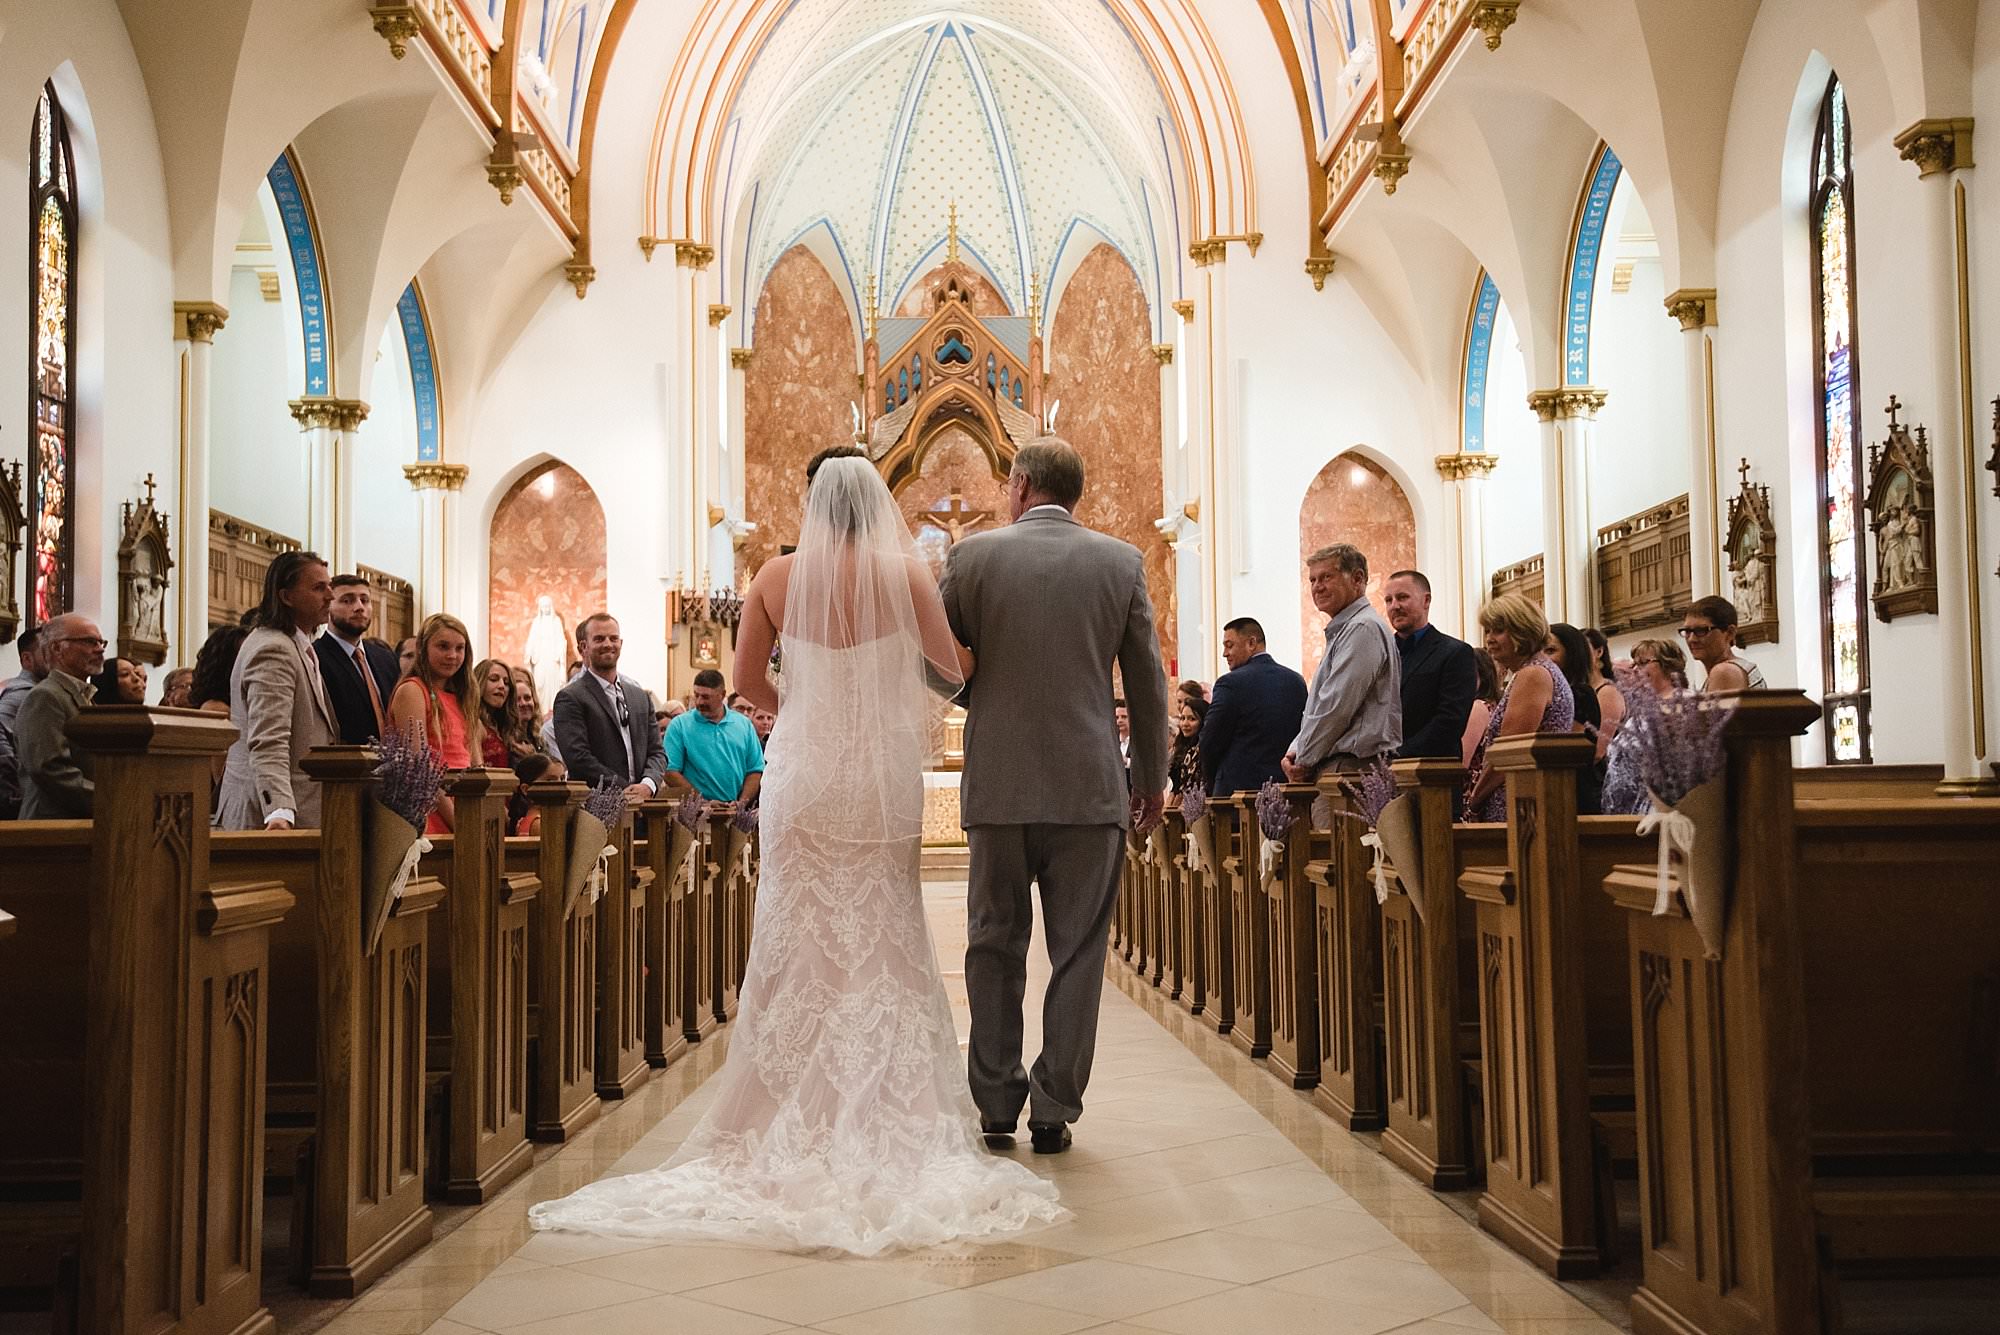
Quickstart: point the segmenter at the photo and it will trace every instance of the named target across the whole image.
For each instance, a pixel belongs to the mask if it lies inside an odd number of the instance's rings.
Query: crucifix
[[[1890,426],[1892,433],[1899,424],[1897,420],[1897,415],[1900,410],[1901,406],[1898,396],[1892,394],[1885,409],[1890,419]]]
[[[953,546],[994,517],[990,511],[967,509],[961,493],[954,488],[949,495],[949,505],[933,508],[930,514],[949,535]]]

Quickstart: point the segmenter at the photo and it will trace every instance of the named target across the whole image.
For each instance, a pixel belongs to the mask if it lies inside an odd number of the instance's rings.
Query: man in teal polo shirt
[[[730,815],[753,802],[760,787],[765,758],[751,719],[728,708],[724,678],[720,672],[709,668],[696,675],[693,693],[694,708],[672,719],[663,738],[668,770],[666,781],[670,792],[693,790],[708,800],[711,815]]]

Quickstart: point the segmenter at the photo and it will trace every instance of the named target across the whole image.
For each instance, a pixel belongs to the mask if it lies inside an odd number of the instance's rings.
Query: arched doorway
[[[1347,543],[1359,548],[1368,558],[1369,578],[1368,595],[1379,611],[1382,606],[1381,587],[1391,572],[1416,566],[1417,547],[1414,512],[1404,491],[1382,466],[1357,451],[1348,451],[1336,457],[1321,469],[1309,486],[1301,505],[1299,521],[1301,570],[1302,632],[1301,671],[1310,677],[1323,655],[1325,619],[1315,610],[1304,574],[1304,562],[1313,552],[1333,543]]]
[[[541,598],[547,597],[564,630],[564,645],[573,645],[573,628],[580,619],[607,606],[606,523],[602,505],[585,478],[560,461],[550,461],[525,473],[504,495],[495,510],[490,529],[488,654],[514,665],[526,665],[529,634]],[[542,700],[545,710],[554,702]]]

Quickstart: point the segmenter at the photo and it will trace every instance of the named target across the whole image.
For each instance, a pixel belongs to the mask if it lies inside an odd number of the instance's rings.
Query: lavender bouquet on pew
[[[1205,794],[1199,788],[1190,788],[1183,793],[1181,800],[1181,812],[1186,829],[1187,865],[1191,871],[1203,872],[1213,875],[1217,872],[1213,827]]]
[[[758,808],[753,806],[740,809],[729,819],[725,865],[732,869],[730,873],[747,887],[752,881],[751,855],[753,838],[758,829]]]
[[[1254,803],[1261,837],[1259,848],[1260,881],[1267,893],[1276,879],[1286,851],[1286,842],[1295,821],[1290,800],[1286,795],[1282,785],[1274,781],[1268,781],[1260,787]]]
[[[1421,842],[1414,794],[1399,794],[1388,759],[1379,756],[1357,775],[1340,783],[1353,808],[1351,815],[1370,826],[1360,843],[1373,854],[1371,873],[1378,903],[1385,903],[1394,889],[1393,882],[1400,881],[1420,917],[1424,916],[1420,883]]]
[[[441,757],[421,738],[393,728],[377,741],[376,787],[364,812],[364,869],[362,924],[364,952],[373,955],[392,914],[423,854],[432,850],[432,842],[423,835],[429,818],[437,805],[447,769]]]
[[[1721,959],[1726,883],[1723,828],[1726,799],[1724,734],[1733,703],[1683,690],[1663,699],[1635,674],[1624,673],[1618,683],[1627,710],[1607,756],[1606,810],[1643,813],[1637,831],[1659,835],[1655,917],[1669,913],[1676,883],[1708,959]]]
[[[674,805],[663,832],[668,841],[667,867],[669,876],[678,876],[683,868],[689,866],[698,833],[706,818],[706,804],[697,793],[689,793]],[[694,886],[690,873],[690,889]]]
[[[565,877],[565,912],[572,911],[587,887],[593,904],[602,896],[607,884],[609,860],[616,855],[616,847],[611,841],[611,830],[622,820],[626,805],[625,794],[618,786],[607,784],[592,789],[585,794],[575,815]]]

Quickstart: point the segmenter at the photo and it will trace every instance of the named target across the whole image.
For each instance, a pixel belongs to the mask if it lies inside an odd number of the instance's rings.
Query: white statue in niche
[[[1732,600],[1736,605],[1740,624],[1753,625],[1766,619],[1766,607],[1768,594],[1766,564],[1761,558],[1754,531],[1747,534],[1739,560],[1739,568],[1732,573]]]
[[[567,653],[568,639],[562,622],[556,613],[552,597],[545,594],[537,597],[535,615],[531,621],[526,640],[525,655],[538,698],[545,709],[552,710],[556,696],[567,681]]]
[[[1904,496],[1902,505],[1890,511],[1883,525],[1879,539],[1884,589],[1890,591],[1913,587],[1921,581],[1923,574],[1922,538],[1921,525],[1914,508]]]
[[[134,580],[132,596],[133,601],[132,634],[136,639],[152,643],[163,643],[165,639],[163,623],[163,584],[150,573],[140,573]]]

